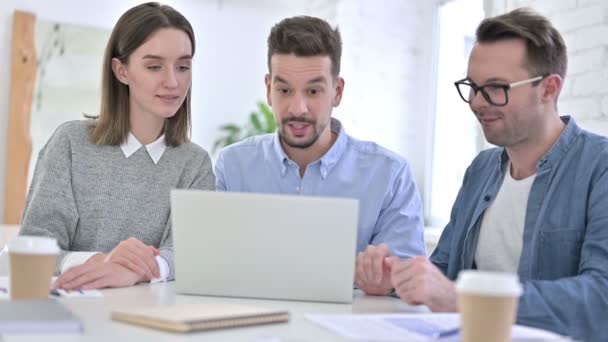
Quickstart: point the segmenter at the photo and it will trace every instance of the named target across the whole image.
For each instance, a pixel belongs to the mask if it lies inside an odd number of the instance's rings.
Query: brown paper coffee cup
[[[511,328],[515,321],[518,301],[522,291],[517,275],[513,274],[466,270],[459,274],[456,286],[458,292],[459,308],[461,315],[461,334],[463,342],[507,342],[511,340]]]
[[[51,238],[28,236],[19,236],[8,242],[9,270],[9,295],[12,300],[27,299],[44,299],[48,297],[53,273],[55,269],[56,261],[59,250],[56,240]]]

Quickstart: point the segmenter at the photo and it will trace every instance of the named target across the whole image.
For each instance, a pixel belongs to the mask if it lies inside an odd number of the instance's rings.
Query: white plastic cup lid
[[[459,293],[487,296],[510,297],[518,297],[523,293],[523,289],[518,277],[517,274],[497,272],[492,272],[473,270],[464,270],[459,273],[456,283],[456,288]]]
[[[7,248],[9,253],[19,253],[43,255],[50,254],[58,254],[60,250],[56,239],[48,237],[34,236],[18,236],[8,241]]]

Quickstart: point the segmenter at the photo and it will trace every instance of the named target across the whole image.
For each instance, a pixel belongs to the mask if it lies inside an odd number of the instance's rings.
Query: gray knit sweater
[[[190,142],[176,147],[168,146],[157,164],[153,162],[144,145],[127,159],[119,146],[95,145],[88,140],[87,127],[92,121],[71,121],[62,125],[57,129],[39,154],[25,207],[20,234],[49,236],[56,238],[62,251],[57,264],[57,273],[66,251],[88,251],[109,252],[120,242],[130,237],[134,237],[159,248],[170,269],[168,280],[174,278],[173,253],[170,213],[170,189],[187,188],[213,190],[215,181],[209,156],[201,147]]]

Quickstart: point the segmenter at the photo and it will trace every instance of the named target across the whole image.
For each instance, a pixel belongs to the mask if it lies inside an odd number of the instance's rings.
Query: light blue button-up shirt
[[[252,137],[224,149],[218,156],[215,167],[217,191],[268,193],[296,195],[353,198],[359,200],[359,220],[357,244],[357,251],[364,251],[369,244],[386,243],[393,254],[403,258],[426,254],[423,233],[422,204],[410,167],[403,158],[371,142],[357,140],[347,135],[338,120],[332,118],[331,128],[338,136],[334,144],[323,157],[307,166],[304,176],[300,177],[298,164],[289,159],[282,147],[277,133]]]

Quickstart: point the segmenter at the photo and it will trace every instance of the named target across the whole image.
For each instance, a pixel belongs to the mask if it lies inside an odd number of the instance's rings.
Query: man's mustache
[[[282,120],[283,125],[284,124],[287,124],[291,122],[295,122],[304,123],[314,124],[316,122],[312,119],[311,119],[303,117],[289,117]]]

